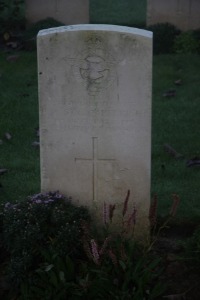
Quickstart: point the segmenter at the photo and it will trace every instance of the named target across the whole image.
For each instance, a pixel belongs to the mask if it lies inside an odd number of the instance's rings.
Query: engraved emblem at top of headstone
[[[87,91],[90,96],[94,96],[102,91],[102,89],[108,88],[112,83],[115,77],[114,67],[115,61],[111,54],[106,48],[103,41],[103,38],[97,35],[93,35],[85,41],[85,46],[82,50],[81,53],[77,54],[76,61],[74,66],[74,70],[75,76],[79,81],[81,80],[86,87]]]
[[[88,92],[89,94],[94,95],[100,91],[101,89],[101,83],[106,80],[109,74],[109,70],[106,66],[106,64],[103,58],[99,56],[95,55],[93,56],[89,56],[85,58],[85,62],[83,64],[80,68],[80,73],[82,78],[87,81],[87,86]]]

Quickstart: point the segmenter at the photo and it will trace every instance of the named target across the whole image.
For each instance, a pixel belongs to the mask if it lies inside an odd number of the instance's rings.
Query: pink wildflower
[[[133,211],[128,220],[128,226],[131,226],[131,224],[135,225],[136,223],[136,218],[137,210],[135,206],[133,209]]]
[[[124,202],[123,213],[122,213],[123,215],[124,217],[127,211],[129,198],[130,196],[130,190],[128,190],[127,195]]]
[[[100,256],[99,255],[98,248],[97,244],[93,238],[91,241],[91,249],[94,263],[98,265],[99,265],[100,261],[99,263]]]
[[[109,249],[108,253],[110,258],[111,258],[111,260],[114,266],[117,266],[118,264],[117,258],[115,254],[113,253],[112,249]]]
[[[109,208],[109,216],[110,222],[112,222],[113,216],[114,211],[116,207],[116,205],[111,205],[110,203]]]
[[[104,242],[99,252],[99,255],[102,256],[104,254],[110,240],[110,237],[107,237],[104,241]]]
[[[106,203],[104,201],[103,208],[103,219],[104,225],[108,224],[109,220],[109,209]]]

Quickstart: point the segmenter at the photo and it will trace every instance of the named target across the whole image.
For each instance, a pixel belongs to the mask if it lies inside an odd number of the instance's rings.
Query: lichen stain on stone
[[[59,41],[58,40],[58,34],[56,31],[56,33],[52,35],[49,39],[50,44],[51,43]]]

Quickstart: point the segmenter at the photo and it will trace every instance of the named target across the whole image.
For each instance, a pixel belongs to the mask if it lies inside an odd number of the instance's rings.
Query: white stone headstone
[[[89,23],[89,0],[25,0],[26,14],[26,18],[28,23],[34,23],[41,20],[48,18],[52,18],[66,25],[77,24]]]
[[[138,230],[141,234],[148,231],[148,215],[150,200],[151,146],[151,98],[152,76],[152,32],[133,28],[109,25],[75,25],[40,31],[38,35],[38,57],[41,157],[41,181],[42,191],[57,190],[71,197],[74,202],[88,206],[98,219],[102,214],[103,202],[117,205],[119,214],[122,212],[123,202],[128,190],[130,190],[129,214],[131,213],[135,204],[138,212],[137,218]]]

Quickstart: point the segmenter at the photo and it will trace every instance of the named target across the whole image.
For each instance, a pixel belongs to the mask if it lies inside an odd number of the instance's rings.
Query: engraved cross
[[[98,138],[96,137],[92,137],[92,158],[75,158],[75,161],[88,161],[92,162],[92,179],[93,197],[93,201],[97,201],[98,197],[97,199],[98,190],[97,192],[98,180],[98,163],[104,161],[106,161],[111,162],[116,160],[114,159],[108,159],[98,158]]]

